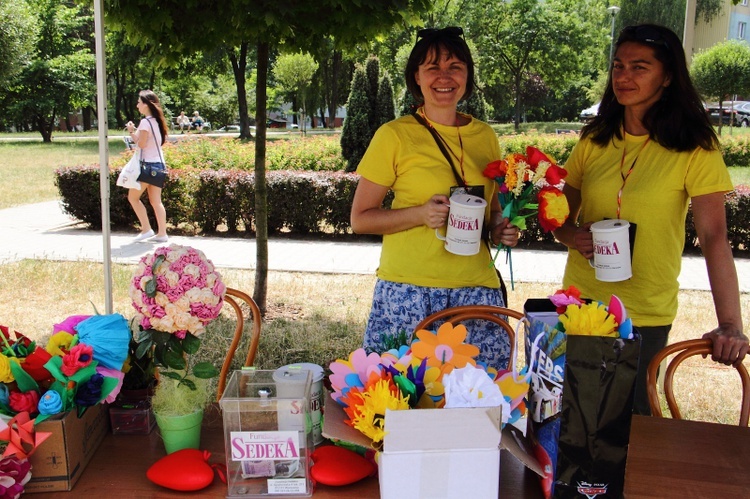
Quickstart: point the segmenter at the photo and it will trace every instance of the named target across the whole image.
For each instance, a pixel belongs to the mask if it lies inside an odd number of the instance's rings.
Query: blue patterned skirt
[[[422,287],[409,284],[386,281],[378,279],[375,286],[372,307],[365,333],[363,345],[367,351],[380,353],[394,346],[394,339],[404,335],[409,341],[417,324],[430,314],[452,307],[466,305],[484,305],[505,306],[500,289],[482,287],[442,288]],[[482,320],[466,321],[468,333],[466,342],[475,345],[481,350],[476,360],[496,369],[507,369],[510,353],[510,343],[508,337],[496,323]],[[441,323],[435,323],[434,328],[438,327]]]

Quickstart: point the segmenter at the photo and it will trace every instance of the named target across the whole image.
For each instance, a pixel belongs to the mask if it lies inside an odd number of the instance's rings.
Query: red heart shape
[[[377,469],[375,464],[355,452],[345,448],[333,445],[326,445],[318,448],[311,455],[314,464],[311,469],[311,475],[314,481],[327,485],[338,486],[352,484],[376,473]]]
[[[214,470],[207,462],[210,457],[210,452],[193,449],[182,449],[160,459],[147,470],[147,478],[157,485],[174,490],[183,491],[194,491],[203,489],[212,483],[214,478]]]

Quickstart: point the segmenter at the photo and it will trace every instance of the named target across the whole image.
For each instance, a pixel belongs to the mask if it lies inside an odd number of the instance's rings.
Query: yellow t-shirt
[[[569,250],[563,286],[574,285],[581,290],[583,296],[608,303],[610,296],[615,293],[623,302],[635,326],[659,326],[671,324],[677,313],[678,280],[685,237],[685,220],[690,198],[711,193],[732,191],[733,186],[720,152],[701,149],[685,152],[670,151],[647,137],[625,134],[624,140],[616,139],[606,147],[598,146],[588,139],[581,140],[575,147],[565,167],[568,172],[566,182],[581,191],[582,202],[579,224],[617,218],[617,194],[622,189],[620,218],[637,225],[632,258],[633,277],[626,281],[610,283],[596,280],[594,270],[577,250]],[[623,146],[626,153],[623,161]]]
[[[450,195],[450,187],[458,184],[451,168],[429,131],[412,116],[406,116],[385,124],[378,129],[357,169],[361,176],[379,185],[390,187],[394,194],[392,210],[425,204],[434,194]],[[482,243],[478,255],[468,256],[453,255],[444,249],[444,242],[437,238],[434,230],[424,225],[393,234],[384,235],[380,263],[377,274],[380,279],[426,287],[453,288],[475,286],[498,288],[499,283],[486,245]],[[500,158],[500,149],[496,134],[487,124],[472,118],[469,124],[459,127],[435,125],[436,129],[445,140],[455,155],[452,159],[457,170],[461,170],[461,157],[463,157],[463,178],[467,185],[484,185],[484,198],[488,204],[485,216],[485,225],[488,221],[491,199],[496,193],[494,180],[484,177],[482,173],[488,163]]]

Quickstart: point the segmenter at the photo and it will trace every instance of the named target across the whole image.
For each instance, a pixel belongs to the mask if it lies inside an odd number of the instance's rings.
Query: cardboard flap
[[[423,409],[396,411],[386,410],[385,425],[384,452],[397,452],[470,449],[499,449],[501,435],[501,406],[485,408]]]
[[[534,452],[529,438],[524,436],[515,428],[507,424],[502,432],[501,449],[506,450],[528,468],[538,474],[539,476],[544,477],[544,472],[542,466],[534,456]]]
[[[348,418],[343,408],[340,404],[333,400],[330,393],[326,391],[324,406],[324,412],[325,416],[323,422],[322,436],[333,441],[341,441],[367,448],[373,448],[372,441],[362,433],[344,423]]]

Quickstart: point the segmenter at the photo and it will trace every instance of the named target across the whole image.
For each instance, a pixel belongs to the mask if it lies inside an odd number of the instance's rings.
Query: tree
[[[534,73],[541,75],[548,86],[564,86],[576,76],[591,37],[596,36],[596,32],[589,34],[585,29],[586,25],[578,14],[575,3],[568,0],[552,0],[545,2],[534,0],[513,0],[509,2],[496,2],[492,0],[483,0],[478,3],[470,25],[472,36],[477,47],[481,47],[479,60],[483,71],[483,80],[489,85],[510,84],[515,100],[514,121],[517,130],[521,119],[523,103],[524,75]]]
[[[268,255],[267,193],[265,176],[266,106],[266,89],[271,49],[284,43],[285,47],[301,49],[314,46],[327,37],[332,37],[335,48],[351,47],[376,35],[399,22],[409,22],[414,14],[430,8],[430,0],[381,0],[377,2],[353,2],[349,0],[320,0],[316,2],[279,2],[275,0],[228,0],[221,2],[185,2],[181,0],[105,0],[108,18],[123,27],[136,45],[150,48],[154,57],[161,57],[165,62],[177,60],[181,56],[197,52],[209,47],[225,47],[229,54],[236,82],[242,131],[240,135],[246,137],[247,107],[245,88],[248,48],[254,44],[256,56],[256,137],[255,160],[256,275],[253,297],[262,311],[266,310]]]
[[[90,103],[95,92],[94,82],[90,76],[94,68],[94,55],[89,51],[86,24],[91,21],[90,13],[86,9],[62,0],[34,0],[30,4],[36,15],[37,36],[34,40],[34,52],[31,61],[23,66],[9,84],[4,99],[6,111],[18,121],[30,121],[41,134],[44,142],[50,142],[56,119],[67,115],[68,111],[85,106]]]
[[[370,56],[367,60],[365,67],[367,82],[366,93],[369,103],[368,119],[370,127],[370,138],[378,126],[376,124],[377,119],[376,115],[377,99],[378,91],[379,87],[380,71],[379,59],[375,56]]]
[[[315,73],[318,69],[318,64],[310,54],[301,52],[294,54],[284,54],[278,57],[273,67],[273,73],[274,77],[284,90],[293,94],[297,97],[301,99],[303,111],[307,114],[305,98],[305,89],[310,83]]]
[[[0,83],[4,84],[12,77],[18,74],[31,57],[37,29],[34,17],[31,12],[29,6],[25,0],[3,0],[0,4],[0,38],[3,42],[0,46]]]
[[[395,119],[395,113],[393,91],[389,77],[386,73],[380,80],[377,93],[375,116],[375,131],[383,124]]]
[[[343,157],[348,160],[346,170],[350,172],[355,171],[367,148],[372,137],[370,123],[370,102],[367,91],[369,87],[365,68],[359,67],[355,71],[347,104],[347,116],[343,128],[340,141]]]
[[[718,44],[709,49],[700,52],[693,57],[691,68],[691,76],[697,88],[704,96],[717,99],[721,110],[722,102],[733,95],[742,95],[750,93],[750,46],[740,40],[730,40]],[[721,131],[721,121],[719,127]]]

